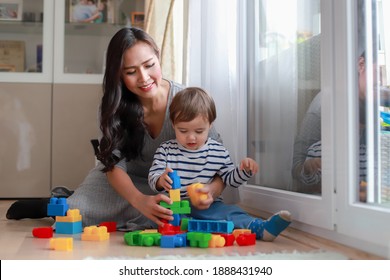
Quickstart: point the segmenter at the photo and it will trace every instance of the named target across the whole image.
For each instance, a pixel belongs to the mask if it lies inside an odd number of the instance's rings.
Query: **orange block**
[[[198,204],[199,201],[207,199],[207,195],[202,193],[197,192],[196,190],[204,187],[204,185],[200,183],[195,183],[187,187],[187,192],[189,196],[192,203],[193,204]]]
[[[209,248],[222,247],[226,246],[225,245],[226,240],[220,235],[216,234],[212,234],[209,243]]]
[[[236,229],[235,230],[234,229],[232,233],[234,236],[236,240],[237,238],[240,234],[248,234],[252,233],[250,229]]]

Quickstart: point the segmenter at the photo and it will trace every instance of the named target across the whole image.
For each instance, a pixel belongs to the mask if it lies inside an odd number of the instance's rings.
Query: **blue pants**
[[[235,228],[247,228],[252,221],[256,219],[248,214],[243,210],[239,207],[235,205],[226,204],[221,201],[214,201],[208,209],[204,210],[199,210],[191,206],[191,213],[189,216],[195,219],[210,220],[224,220],[233,221]]]

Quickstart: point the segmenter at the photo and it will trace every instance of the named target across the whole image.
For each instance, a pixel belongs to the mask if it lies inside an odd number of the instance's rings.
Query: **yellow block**
[[[73,249],[73,238],[69,237],[65,237],[67,238],[51,238],[50,241],[50,249],[65,251],[72,251]]]
[[[56,216],[56,221],[59,222],[78,222],[82,220],[82,215],[81,217],[79,209],[69,209],[66,216]]]
[[[174,202],[181,201],[180,189],[171,189],[170,191],[169,189],[169,193],[170,199]]]
[[[100,227],[94,226],[84,227],[84,231],[81,235],[81,240],[84,241],[101,241],[108,240],[109,238],[109,234],[107,231],[107,227],[105,226],[98,226]]]

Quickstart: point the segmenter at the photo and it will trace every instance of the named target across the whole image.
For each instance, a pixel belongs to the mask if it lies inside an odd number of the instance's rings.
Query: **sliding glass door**
[[[385,16],[390,14],[390,0],[327,1],[321,0],[257,0],[247,2],[247,32],[248,92],[247,98],[248,110],[247,144],[248,156],[255,158],[260,164],[260,173],[240,191],[241,203],[249,207],[271,213],[282,209],[290,210],[295,218],[295,226],[382,256],[390,256],[390,94],[390,37],[389,19]]]

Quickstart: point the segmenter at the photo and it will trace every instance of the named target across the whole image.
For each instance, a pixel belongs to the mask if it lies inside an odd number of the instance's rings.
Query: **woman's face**
[[[142,99],[146,99],[154,97],[157,93],[162,80],[161,66],[160,65],[159,60],[152,47],[143,42],[138,42],[132,47],[125,51],[123,58],[122,80],[128,89]]]

